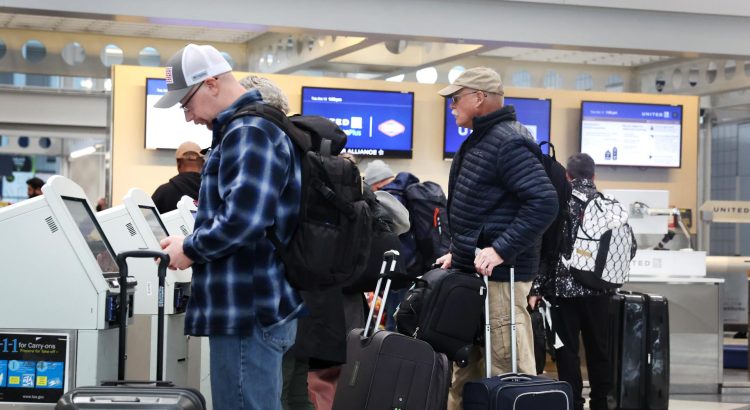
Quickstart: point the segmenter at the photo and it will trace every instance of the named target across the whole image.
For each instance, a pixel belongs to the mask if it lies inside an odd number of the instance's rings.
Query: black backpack
[[[415,237],[418,262],[422,273],[428,271],[437,258],[448,253],[450,246],[450,233],[446,208],[447,202],[446,197],[441,187],[436,182],[426,181],[409,185],[404,192],[404,196],[410,217],[411,229]]]
[[[542,236],[540,258],[540,270],[544,272],[555,268],[565,239],[563,232],[563,228],[569,219],[569,207],[568,202],[571,197],[572,188],[566,176],[566,170],[556,159],[555,146],[545,140],[539,144],[540,149],[545,144],[549,144],[549,154],[542,154],[541,161],[548,177],[557,192],[559,207],[558,213],[555,219]]]
[[[280,242],[273,226],[267,230],[267,234],[285,265],[287,279],[292,286],[300,290],[316,290],[347,285],[353,282],[365,272],[370,254],[374,219],[369,206],[363,195],[363,182],[357,167],[351,160],[337,156],[346,142],[346,136],[340,128],[325,118],[313,116],[297,116],[288,118],[283,112],[269,105],[258,103],[253,103],[240,108],[226,124],[237,118],[245,116],[257,116],[272,122],[288,135],[294,144],[301,152],[302,196],[298,223],[289,243],[285,245]]]
[[[349,294],[374,291],[379,278],[383,259],[383,255],[386,251],[393,250],[402,251],[402,246],[398,236],[394,231],[394,222],[387,209],[381,205],[369,186],[365,185],[364,192],[364,197],[372,212],[373,221],[371,246],[368,259],[367,265],[363,273],[356,278],[343,289],[344,293]],[[411,281],[407,282],[396,280],[392,280],[391,289],[396,289],[411,285]],[[404,265],[398,264],[399,267]]]
[[[469,274],[454,270],[434,269],[415,280],[415,284],[409,291],[395,313],[397,328],[400,333],[426,341],[438,352],[443,353],[460,367],[465,367],[468,362],[469,354],[482,324],[484,303],[487,292],[484,282],[477,274]]]

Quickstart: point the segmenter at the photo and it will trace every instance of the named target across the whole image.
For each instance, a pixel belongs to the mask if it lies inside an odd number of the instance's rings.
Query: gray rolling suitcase
[[[65,393],[57,403],[55,410],[95,409],[100,410],[114,409],[189,410],[204,410],[206,406],[204,397],[196,389],[175,387],[171,382],[162,381],[163,374],[164,324],[164,298],[166,270],[169,264],[169,257],[161,252],[149,251],[139,251],[123,252],[116,257],[120,271],[120,288],[125,290],[128,273],[126,259],[130,257],[141,258],[160,258],[158,269],[159,283],[158,288],[159,296],[157,344],[157,381],[131,381],[123,380],[125,375],[126,339],[128,309],[127,292],[121,292],[120,306],[126,307],[120,309],[120,324],[118,368],[118,381],[103,382],[102,386],[80,387]]]
[[[426,342],[394,332],[376,330],[371,336],[369,332],[375,305],[374,301],[371,305],[365,329],[353,329],[347,337],[347,361],[343,367],[337,386],[332,410],[376,410],[389,409],[412,410],[444,410],[447,405],[448,390],[451,380],[451,365],[444,354],[438,353]],[[398,251],[387,251],[381,269],[381,276],[377,283],[375,294],[379,293],[383,279],[386,278],[382,306],[384,306],[392,280],[386,272],[386,267],[390,265],[390,274],[394,273]],[[382,318],[382,308],[374,324],[374,330]]]
[[[481,380],[466,383],[463,390],[463,410],[572,410],[572,389],[568,383],[540,376],[517,373],[515,306],[511,306],[511,349],[512,373],[491,377],[491,351],[489,313],[489,299],[491,295],[488,290],[485,306],[485,362],[487,378]],[[514,267],[510,267],[510,273],[511,295],[510,300],[514,300]],[[484,282],[487,286],[487,276]]]

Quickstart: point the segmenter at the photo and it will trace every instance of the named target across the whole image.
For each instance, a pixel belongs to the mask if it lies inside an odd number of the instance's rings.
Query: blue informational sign
[[[581,152],[589,154],[597,165],[675,168],[681,167],[681,144],[683,107],[668,105],[583,101],[581,107]]]
[[[550,129],[551,99],[540,99],[505,97],[504,101],[504,105],[514,105],[518,121],[522,123],[531,133],[536,139],[538,143],[544,141],[550,142]],[[471,129],[460,127],[455,123],[455,117],[451,114],[450,99],[446,97],[445,108],[444,158],[452,158],[466,139],[471,134]],[[548,153],[548,147],[546,144],[542,149],[544,153]]]
[[[37,364],[37,377],[36,386],[37,388],[58,389],[62,389],[64,378],[64,362],[53,362],[39,361]]]
[[[7,387],[24,388],[31,388],[35,387],[36,366],[36,362],[32,361],[27,361],[11,360],[8,364],[8,380]]]
[[[7,371],[8,361],[6,360],[0,360],[0,387],[5,387],[7,383]]]
[[[56,403],[63,394],[66,381],[66,363],[68,359],[68,334],[5,333],[0,333],[0,404],[9,403]]]
[[[414,93],[408,92],[397,92],[324,88],[302,87],[302,115],[318,115],[329,119],[337,124],[348,136],[345,152],[362,156],[375,157],[412,158]]]

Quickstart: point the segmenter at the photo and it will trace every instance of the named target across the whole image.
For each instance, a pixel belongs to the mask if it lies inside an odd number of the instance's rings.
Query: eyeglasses
[[[456,104],[459,102],[460,98],[466,95],[468,95],[478,93],[484,93],[484,92],[479,90],[475,90],[467,93],[459,94],[454,95],[450,97],[451,99],[452,104]]]
[[[204,84],[205,80],[198,85],[185,101],[181,104],[180,109],[181,109],[185,112],[188,112],[189,110],[188,104],[201,87]]]

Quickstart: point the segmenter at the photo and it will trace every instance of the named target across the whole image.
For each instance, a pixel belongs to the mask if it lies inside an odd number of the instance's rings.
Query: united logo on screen
[[[401,134],[405,132],[406,129],[404,125],[397,121],[392,119],[390,119],[378,125],[378,130],[384,134],[390,137],[394,137]]]

